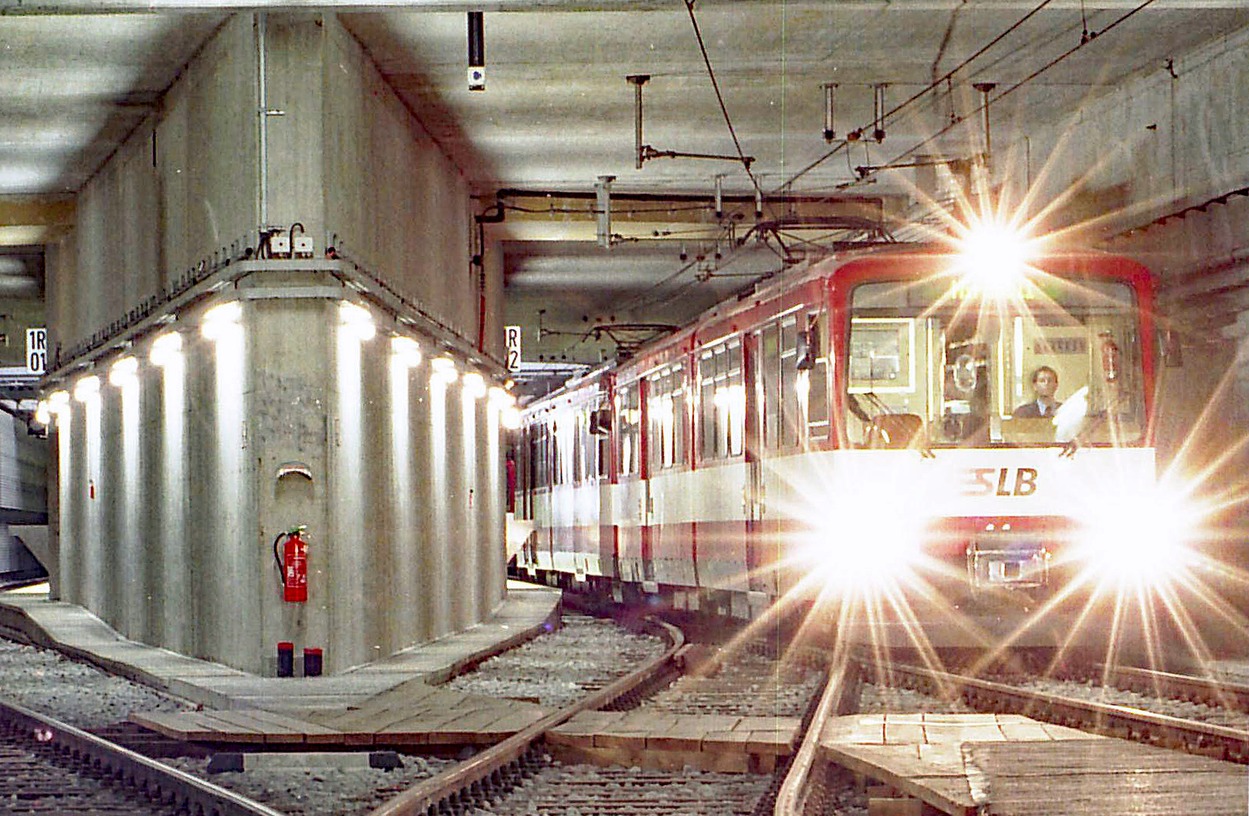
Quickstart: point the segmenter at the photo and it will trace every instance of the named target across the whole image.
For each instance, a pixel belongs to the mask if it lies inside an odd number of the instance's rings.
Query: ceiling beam
[[[673,3],[663,0],[588,0],[494,0],[486,2],[467,2],[463,0],[253,0],[247,3],[236,0],[0,0],[0,15],[98,14],[171,12],[196,13],[229,11],[426,12],[544,12],[565,12],[574,11],[605,12],[670,11]],[[1243,9],[1243,0],[1155,0],[1151,9],[1190,10]],[[1139,0],[1058,0],[1048,5],[1051,10],[1128,10],[1140,5]],[[894,11],[938,11],[962,8],[967,0],[892,0],[887,4]],[[980,0],[976,10],[1032,10],[1036,5],[1035,0]],[[871,9],[887,5],[877,0],[827,0],[808,5]]]
[[[75,225],[75,200],[73,196],[59,196],[0,196],[0,246],[6,247],[42,245],[58,239]]]

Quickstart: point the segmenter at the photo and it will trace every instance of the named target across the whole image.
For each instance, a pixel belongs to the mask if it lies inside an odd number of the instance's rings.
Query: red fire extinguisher
[[[300,526],[279,534],[274,540],[273,545],[274,558],[280,572],[284,602],[307,602],[307,542],[301,536],[306,527]]]

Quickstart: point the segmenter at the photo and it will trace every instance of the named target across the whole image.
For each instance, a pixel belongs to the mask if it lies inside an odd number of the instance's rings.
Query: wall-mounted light
[[[376,333],[376,327],[372,316],[368,309],[360,305],[347,301],[340,301],[339,308],[340,324],[348,328],[362,341],[366,341],[374,337]]]
[[[138,359],[132,356],[126,356],[117,360],[111,367],[109,373],[109,383],[116,387],[124,387],[137,381]]]
[[[46,400],[40,400],[37,404],[34,414],[34,421],[40,425],[46,426],[50,424],[52,414]]]
[[[153,341],[149,355],[150,362],[157,367],[165,367],[182,355],[182,336],[179,332],[173,331],[159,336]]]
[[[229,301],[215,306],[206,311],[202,318],[201,333],[204,338],[211,340],[218,340],[229,330],[239,325],[242,315],[242,304],[238,301]]]
[[[469,372],[463,375],[463,389],[465,395],[475,398],[479,398],[485,396],[487,392],[487,387],[481,374],[476,372]]]
[[[422,361],[422,356],[419,344],[413,339],[402,336],[392,336],[391,341],[391,349],[394,356],[408,368],[418,367]]]
[[[76,400],[84,403],[98,396],[100,389],[100,380],[98,376],[94,375],[86,375],[75,384],[73,394]]]
[[[496,386],[489,387],[489,400],[492,405],[501,408],[515,404],[515,397],[502,387]]]
[[[433,376],[435,379],[448,384],[455,382],[458,377],[458,371],[455,362],[451,357],[443,356],[434,359],[431,363],[433,370]]]

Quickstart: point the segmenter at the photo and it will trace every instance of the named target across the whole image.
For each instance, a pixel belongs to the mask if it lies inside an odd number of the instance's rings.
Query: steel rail
[[[819,703],[803,737],[802,742],[792,759],[789,770],[777,794],[773,812],[775,816],[800,816],[806,812],[811,784],[811,772],[815,764],[824,725],[831,717],[848,712],[849,708],[856,703],[859,691],[858,679],[860,668],[858,662],[843,653],[829,668],[828,679]]]
[[[683,632],[668,623],[648,618],[648,625],[662,629],[671,644],[665,653],[644,666],[581,700],[549,715],[468,760],[433,778],[425,780],[371,811],[368,816],[413,816],[430,812],[443,802],[488,780],[520,760],[545,737],[546,732],[562,724],[580,712],[602,709],[646,683],[660,673],[676,666],[677,653],[685,644]]]
[[[123,784],[137,789],[158,792],[162,798],[172,801],[190,812],[198,812],[206,816],[284,816],[280,812],[179,770],[160,763],[89,733],[8,701],[0,701],[0,721],[18,731],[26,731],[34,741],[47,745],[67,755],[87,759]]]
[[[1100,678],[1117,688],[1144,693],[1164,694],[1174,698],[1242,711],[1249,711],[1249,685],[1231,681],[1224,681],[1208,676],[1193,676],[1139,667],[1113,667],[1109,669],[1099,665],[1093,678]]]
[[[951,689],[973,708],[1018,713],[1066,726],[1150,744],[1154,744],[1243,764],[1249,764],[1249,732],[1145,711],[1134,708],[1071,698],[909,665],[893,663],[886,667],[895,680],[910,677],[922,691],[949,697]]]

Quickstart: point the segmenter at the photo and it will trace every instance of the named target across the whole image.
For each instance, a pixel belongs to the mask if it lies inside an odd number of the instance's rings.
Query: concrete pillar
[[[502,377],[498,359],[481,346],[479,274],[469,271],[470,198],[464,175],[430,139],[332,14],[265,14],[232,17],[188,68],[160,107],[85,188],[79,202],[80,228],[57,254],[50,280],[52,329],[63,350],[51,377],[70,391],[85,376],[100,377],[99,392],[73,401],[59,423],[59,520],[63,597],[96,611],[126,635],[257,672],[272,672],[277,641],[325,649],[325,671],[335,672],[477,623],[503,596],[499,437],[481,392]],[[308,602],[285,602],[272,542],[293,527],[305,527],[308,544]],[[312,258],[273,258],[258,236],[299,223],[313,244]],[[496,323],[502,266],[492,261],[487,270],[488,309]],[[122,356],[137,360],[133,383],[108,385],[108,373]],[[397,362],[396,347],[419,346],[421,363]],[[458,372],[455,378],[433,372],[436,356]],[[104,270],[126,277],[121,286],[104,280]],[[474,395],[466,395],[461,374],[469,372]],[[124,216],[137,206],[143,217],[131,224]]]

